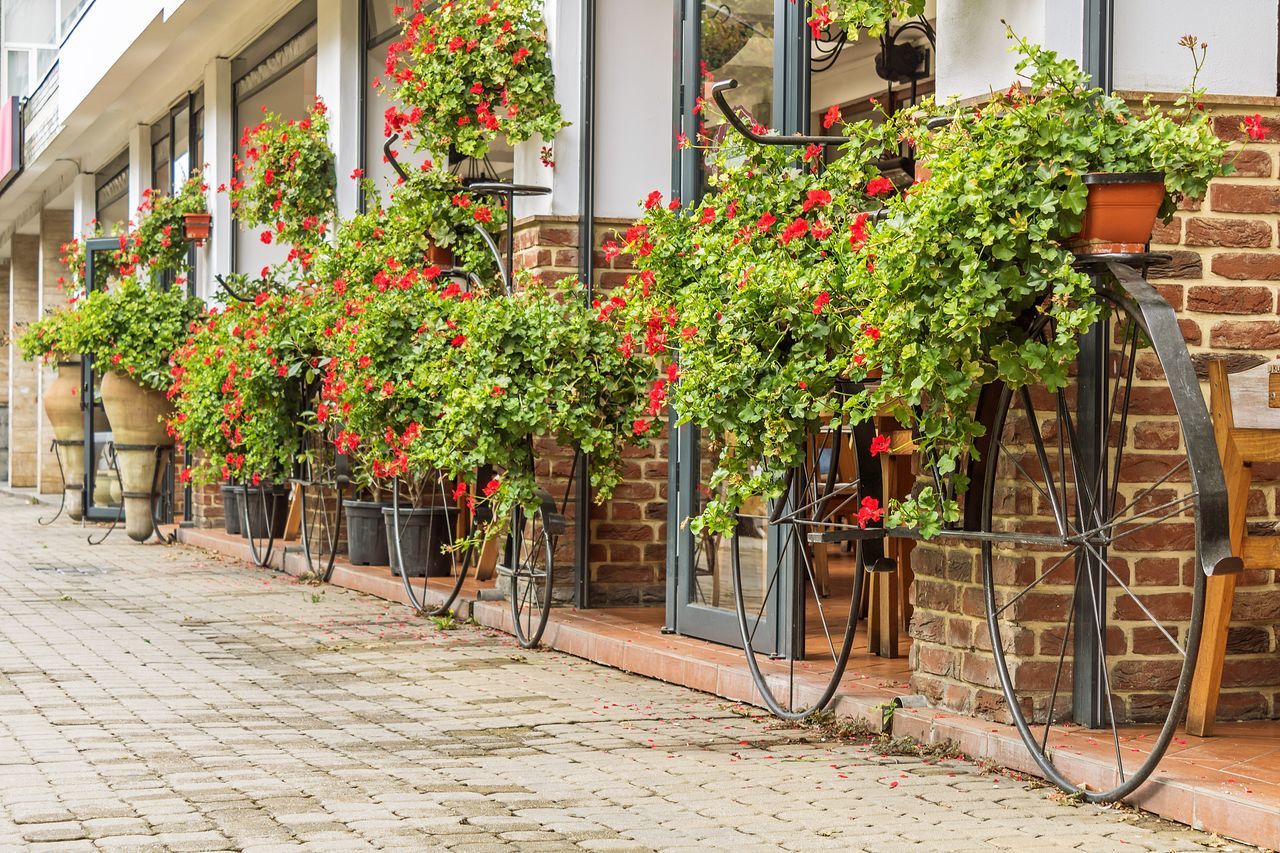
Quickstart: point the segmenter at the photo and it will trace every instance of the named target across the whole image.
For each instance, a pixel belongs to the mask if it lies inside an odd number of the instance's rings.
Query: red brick
[[[1212,210],[1222,212],[1251,213],[1280,213],[1280,187],[1233,184],[1214,184],[1210,190],[1210,205]]]
[[[1270,320],[1266,321],[1223,321],[1213,326],[1210,333],[1210,345],[1218,348],[1248,350],[1273,350],[1280,349],[1280,322]]]
[[[1215,217],[1196,217],[1188,220],[1186,228],[1185,245],[1192,246],[1256,247],[1269,247],[1272,243],[1274,227],[1269,221],[1230,219]]]
[[[604,541],[614,540],[644,542],[654,541],[654,531],[649,525],[640,524],[599,523],[593,532],[593,538]]]
[[[1215,133],[1219,138],[1230,141],[1247,142],[1256,145],[1242,128],[1246,116],[1237,114],[1222,114],[1213,116],[1213,128]],[[1269,116],[1262,116],[1262,127],[1267,131],[1266,138],[1269,142],[1275,140],[1280,130],[1280,118]]]
[[[1235,169],[1235,175],[1245,177],[1271,177],[1273,173],[1273,159],[1270,151],[1259,147],[1254,147],[1225,155],[1224,160],[1233,162]]]
[[[1154,285],[1156,290],[1176,311],[1182,310],[1184,306],[1183,300],[1184,294],[1184,286],[1175,284],[1162,284],[1158,285]]]
[[[1273,312],[1275,300],[1270,289],[1263,287],[1207,285],[1190,287],[1187,294],[1187,307],[1191,310],[1222,314],[1268,314]]]
[[[1153,229],[1150,239],[1150,243],[1166,245],[1176,245],[1181,242],[1182,228],[1182,217],[1175,216],[1167,223],[1157,221]]]
[[[1199,326],[1194,320],[1188,319],[1179,319],[1178,323],[1187,344],[1192,345],[1199,345],[1202,341],[1202,334]]]
[[[1169,253],[1172,257],[1169,261],[1152,265],[1149,272],[1150,277],[1154,279],[1181,279],[1200,278],[1202,274],[1202,259],[1198,253],[1190,251],[1174,251]]]
[[[1253,253],[1239,252],[1218,254],[1213,257],[1211,268],[1213,272],[1226,278],[1237,280],[1280,280],[1280,253]]]

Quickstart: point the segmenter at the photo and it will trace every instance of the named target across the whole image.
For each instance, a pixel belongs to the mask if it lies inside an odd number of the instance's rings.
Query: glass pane
[[[29,52],[24,50],[8,50],[6,54],[8,89],[6,96],[13,96],[24,97],[30,93],[29,86],[31,85]]]
[[[700,61],[702,78],[706,83],[736,78],[740,86],[731,93],[731,100],[741,117],[750,124],[771,125],[773,106],[774,47],[774,0],[704,0],[702,8],[701,56]],[[714,149],[731,131],[716,108],[708,106],[699,114],[700,143]]]
[[[204,160],[203,133],[204,112],[203,108],[197,108],[194,118],[194,128],[195,134],[191,163],[198,164],[202,171],[206,171]]]
[[[169,182],[169,140],[165,138],[152,145],[152,187],[161,194],[168,194],[172,188]]]
[[[393,13],[393,8],[397,5],[407,5],[401,0],[379,0],[367,0],[366,4],[367,24],[367,32],[371,42],[375,42],[388,31],[398,26]]]
[[[57,12],[56,5],[48,0],[5,0],[3,7],[3,36],[6,43],[46,44],[51,45],[56,44]]]
[[[172,145],[173,157],[171,177],[173,187],[179,187],[185,182],[191,171],[190,142],[190,111],[184,106],[182,109],[174,113],[172,119]]]

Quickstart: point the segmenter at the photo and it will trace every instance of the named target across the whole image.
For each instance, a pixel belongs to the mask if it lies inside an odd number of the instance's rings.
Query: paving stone
[[[1223,850],[1222,842],[1193,831],[1115,810],[1074,807],[1008,779],[995,780],[963,761],[933,766],[914,756],[878,756],[859,744],[810,743],[759,713],[742,714],[717,698],[546,652],[521,651],[506,635],[466,626],[444,632],[398,606],[332,587],[321,588],[184,547],[137,546],[119,534],[90,549],[78,525],[36,526],[40,510],[0,498],[0,787],[0,850],[198,851],[515,850],[858,850],[891,851]],[[101,574],[62,574],[30,570],[52,559],[107,569]],[[890,773],[901,783],[892,790],[881,781]]]

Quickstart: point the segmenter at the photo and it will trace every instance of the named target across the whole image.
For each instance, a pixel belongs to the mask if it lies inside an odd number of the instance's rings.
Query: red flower
[[[647,433],[651,425],[651,421],[646,418],[639,418],[633,421],[633,434],[638,436]]]
[[[700,222],[705,225],[714,222],[716,215],[716,211],[714,207],[708,206],[703,209]]]
[[[394,392],[394,385],[389,380],[383,383],[381,389],[381,393],[383,397],[391,396]]]
[[[610,262],[621,254],[621,250],[616,241],[610,240],[604,243],[602,247],[606,262]]]
[[[874,341],[879,340],[881,333],[880,329],[874,326],[870,326],[865,329],[865,334]]]
[[[476,221],[485,223],[492,222],[493,218],[492,212],[488,207],[482,206],[477,206],[473,212],[473,216]]]
[[[822,292],[815,298],[813,306],[813,314],[816,315],[821,314],[825,306],[829,303],[831,298],[829,292]]]
[[[807,220],[803,218],[799,218],[788,225],[781,235],[779,239],[782,245],[786,245],[794,240],[804,236],[809,231],[809,224]]]
[[[644,204],[644,210],[650,210],[662,204],[662,192],[655,190],[648,195]]]
[[[482,490],[485,497],[490,497],[500,489],[500,479],[494,478],[487,483]]]
[[[862,499],[857,515],[857,519],[860,527],[864,528],[872,521],[878,521],[882,519],[884,512],[876,498],[868,496]]]
[[[455,486],[451,493],[452,499],[456,501],[466,494],[468,487],[466,481],[459,481]]]
[[[832,21],[829,4],[825,3],[813,6],[812,13],[808,21],[813,39],[818,40],[821,36],[821,31],[825,28],[831,25]]]
[[[866,192],[869,197],[875,197],[891,193],[894,189],[894,185],[890,179],[880,176],[869,181],[867,185]]]
[[[529,54],[529,50],[523,47],[519,47],[512,56],[512,65],[519,65]]]
[[[351,175],[351,179],[358,180],[364,176],[364,170],[360,168],[357,168],[352,171]]]
[[[861,249],[865,244],[868,238],[868,226],[869,214],[864,212],[857,215],[849,227],[850,237],[849,239],[851,247],[855,250]]]
[[[772,213],[766,212],[757,220],[757,228],[760,232],[764,232],[768,230],[776,223],[777,219]]]
[[[1260,114],[1244,117],[1241,127],[1253,140],[1264,140],[1269,131],[1263,125],[1263,120]]]
[[[122,354],[116,353],[111,356],[110,360],[113,365],[117,365],[121,363],[122,359]]]
[[[464,345],[467,339],[465,335],[457,334],[451,341],[451,345],[454,347],[460,347]]]
[[[873,456],[879,455],[880,453],[889,451],[891,447],[891,439],[887,436],[877,434],[872,440],[870,446],[870,451]]]
[[[267,244],[271,244],[273,237],[272,233],[268,228],[260,233],[260,239],[262,243]]]
[[[828,205],[832,200],[832,194],[824,189],[814,189],[808,191],[806,199],[803,205],[803,209],[806,213],[815,207]]]
[[[843,118],[838,105],[832,105],[824,115],[823,120],[823,125],[824,129],[829,129]]]

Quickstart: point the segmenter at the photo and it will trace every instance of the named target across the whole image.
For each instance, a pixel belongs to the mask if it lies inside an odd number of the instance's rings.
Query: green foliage
[[[40,319],[30,323],[18,333],[15,341],[21,357],[29,362],[39,359],[47,363],[80,355],[76,350],[68,348],[68,330],[80,320],[75,314],[78,310],[79,306],[73,302],[56,308]]]
[[[1225,144],[1215,137],[1194,91],[1167,110],[1148,103],[1137,109],[1089,87],[1087,74],[1049,50],[1018,40],[1026,82],[969,111],[928,102],[878,122],[848,125],[849,153],[823,172],[806,165],[816,153],[735,143],[718,155],[707,200],[682,213],[652,202],[625,242],[642,272],[630,284],[632,318],[660,377],[677,348],[681,381],[670,395],[678,417],[704,428],[720,449],[709,483],[715,494],[695,523],[729,535],[733,529],[732,511],[754,496],[777,497],[784,470],[800,461],[805,436],[826,418],[843,415],[858,423],[886,410],[916,430],[923,457],[960,491],[965,488],[965,464],[982,429],[974,414],[978,391],[988,382],[1064,384],[1080,335],[1100,313],[1085,276],[1075,270],[1064,241],[1078,231],[1087,193],[1081,176],[1090,171],[1164,171],[1170,211],[1179,197],[1202,195],[1212,177],[1224,173]],[[958,509],[927,486],[903,504],[890,506],[888,523],[918,526],[928,536]],[[900,194],[864,163],[908,143],[933,176]],[[1055,332],[1050,346],[1029,339],[1025,328],[1032,317],[1046,318]],[[870,195],[883,199],[883,209],[873,221],[865,217]],[[956,119],[942,129],[928,130],[927,120],[940,115]],[[856,390],[874,369],[882,378]],[[814,206],[810,192],[830,193]]]
[[[186,338],[189,324],[201,313],[200,300],[188,296],[182,287],[160,288],[143,285],[134,277],[125,277],[108,290],[94,290],[64,315],[57,337],[57,346],[60,352],[91,355],[98,370],[115,370],[128,374],[146,388],[167,390],[172,382],[169,370],[169,357]]]
[[[207,187],[199,173],[192,173],[176,195],[164,195],[149,188],[143,191],[143,200],[138,208],[138,225],[124,237],[119,258],[120,271],[123,276],[132,273],[134,265],[142,264],[153,281],[165,272],[179,273],[186,270],[189,246],[184,238],[183,220],[186,213],[207,213],[206,193]]]
[[[254,303],[233,302],[224,309],[213,308],[202,316],[173,357],[174,384],[168,395],[176,408],[169,427],[181,446],[202,451],[205,459],[192,473],[201,482],[234,477],[253,482],[281,482],[290,476],[303,448],[304,388],[320,378],[315,355],[317,344],[307,336],[315,296],[305,289],[261,293]]]
[[[324,103],[318,97],[307,118],[287,121],[266,109],[259,125],[244,129],[240,142],[245,151],[244,157],[235,156],[236,175],[228,188],[233,209],[238,220],[249,228],[263,228],[258,237],[265,243],[278,242],[292,246],[288,260],[306,267],[312,254],[323,242],[336,210],[334,157],[327,140],[328,122]]]
[[[902,21],[922,14],[926,4],[925,0],[835,0],[834,3],[813,3],[809,20],[810,26],[817,30],[834,23],[855,40],[860,36],[860,28],[865,28],[869,36],[876,38],[883,34],[892,20]]]
[[[376,82],[385,95],[404,106],[386,112],[386,134],[398,133],[416,143],[419,149],[441,153],[451,148],[464,156],[482,157],[499,133],[513,145],[539,135],[549,143],[564,125],[554,91],[554,78],[541,9],[542,0],[449,0],[430,12],[422,12],[423,0],[416,0],[399,16],[403,35],[388,47],[385,75]]]

